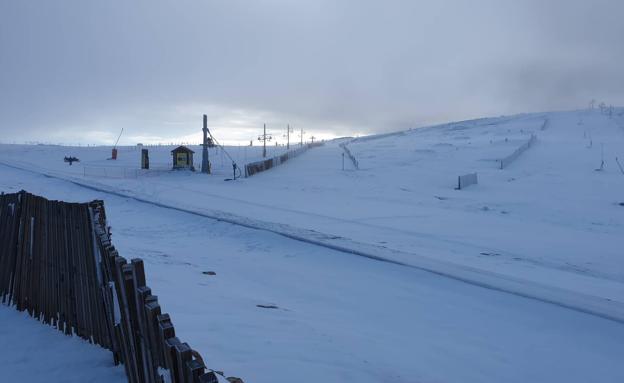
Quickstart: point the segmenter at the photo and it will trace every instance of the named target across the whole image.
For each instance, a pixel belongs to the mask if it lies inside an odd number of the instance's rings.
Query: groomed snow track
[[[324,234],[313,230],[301,229],[283,224],[267,222],[219,211],[202,212],[183,207],[166,204],[123,192],[102,184],[91,184],[79,179],[49,172],[45,172],[13,164],[0,161],[1,165],[11,168],[65,181],[91,190],[137,201],[165,209],[169,209],[247,228],[269,232],[294,240],[345,253],[425,271],[473,285],[536,300],[607,319],[624,324],[624,304],[605,298],[574,292],[552,286],[544,285],[484,270],[437,260],[413,253],[407,253],[383,247],[355,242],[345,238]],[[409,255],[410,263],[392,259],[393,254]]]

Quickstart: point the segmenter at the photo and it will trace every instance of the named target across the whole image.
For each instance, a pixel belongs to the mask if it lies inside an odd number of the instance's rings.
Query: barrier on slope
[[[340,146],[351,161],[353,165],[356,170],[359,170],[359,163],[355,157],[352,153],[347,146],[347,143],[342,143],[338,146]],[[352,142],[354,141],[349,141]]]
[[[525,151],[531,147],[536,141],[537,137],[532,133],[529,140],[523,144],[518,148],[510,155],[499,160],[500,164],[500,169],[503,169],[511,164],[515,160]]]
[[[460,190],[465,188],[471,185],[478,184],[477,172],[473,173],[471,173],[464,175],[458,176],[458,183],[457,190]]]
[[[105,166],[85,166],[83,169],[83,175],[86,177],[109,178],[118,178],[125,179],[129,178],[134,179],[138,177],[139,173],[138,169],[129,168],[125,167]]]
[[[300,155],[309,149],[315,147],[322,146],[325,142],[316,142],[307,144],[299,148],[271,158],[246,164],[245,167],[245,177],[249,177],[277,166],[287,161]]]
[[[162,311],[157,298],[147,286],[142,259],[133,259],[129,262],[119,254],[112,244],[102,200],[89,203],[69,203],[49,200],[22,191],[18,193],[0,195],[0,296],[4,304],[13,305],[20,311],[27,310],[31,316],[69,335],[73,334],[112,351],[115,364],[123,363],[129,382],[216,383],[218,379],[212,371],[207,372],[201,356],[188,345],[177,338],[170,316]]]

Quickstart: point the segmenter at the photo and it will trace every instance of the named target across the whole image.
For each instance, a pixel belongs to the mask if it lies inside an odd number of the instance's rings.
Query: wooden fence
[[[217,378],[213,371],[207,372],[201,356],[188,345],[177,338],[170,316],[162,311],[157,298],[147,286],[142,259],[133,259],[129,262],[119,254],[112,244],[103,202],[75,203],[52,201],[23,192],[0,195],[0,297],[3,303],[17,308],[69,335],[73,334],[112,351],[115,364],[123,363],[129,382],[216,383]]]
[[[325,143],[321,141],[322,142],[309,143],[299,148],[271,158],[246,164],[244,168],[245,172],[245,177],[249,177],[255,174],[268,170],[281,164],[287,161],[292,158],[296,157],[303,153],[309,149],[315,147],[321,146]]]

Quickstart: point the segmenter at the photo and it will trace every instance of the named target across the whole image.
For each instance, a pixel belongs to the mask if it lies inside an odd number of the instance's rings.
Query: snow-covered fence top
[[[523,144],[518,148],[511,154],[499,160],[500,164],[500,169],[504,169],[506,167],[519,157],[522,153],[531,147],[536,141],[537,137],[532,133],[529,140]]]
[[[306,151],[311,148],[322,146],[325,142],[316,142],[307,144],[297,149],[289,151],[283,154],[264,160],[249,163],[245,165],[245,177],[249,177],[253,175],[267,170],[280,165],[290,159],[298,156]]]
[[[27,310],[30,315],[68,335],[73,334],[112,351],[115,364],[123,363],[129,383],[173,382],[182,383],[218,382],[213,372],[206,372],[201,356],[177,338],[170,316],[162,311],[157,298],[147,286],[142,259],[134,259],[128,263],[112,245],[102,200],[89,203],[69,203],[48,200],[23,191],[18,193],[0,195],[0,297],[3,303],[16,306],[19,311]]]

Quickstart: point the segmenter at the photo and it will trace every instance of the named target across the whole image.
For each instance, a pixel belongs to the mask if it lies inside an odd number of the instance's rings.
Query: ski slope
[[[188,172],[158,172],[125,179],[84,175],[84,168],[99,162],[110,166],[137,167],[139,152],[134,147],[121,152],[118,162],[105,160],[110,148],[77,148],[3,145],[0,159],[3,163],[66,179],[121,195],[197,213],[250,227],[263,229],[344,251],[412,266],[474,283],[551,302],[624,321],[624,270],[621,251],[624,207],[620,206],[624,179],[615,162],[615,156],[623,157],[624,133],[622,111],[617,110],[612,119],[596,111],[582,111],[532,114],[475,120],[351,140],[335,140],[285,165],[249,179],[223,182],[228,166],[218,166],[224,173],[211,176]],[[538,142],[502,171],[497,160],[511,154],[534,134]],[[342,169],[342,143],[346,143],[359,161],[361,170]],[[458,175],[478,172],[479,184],[460,191],[454,190]],[[171,148],[150,148],[153,163],[165,163]],[[59,159],[71,153],[83,161],[70,167]],[[247,150],[259,157],[260,148],[227,148],[228,152]],[[595,171],[600,165],[603,154],[607,165],[603,171]],[[212,148],[213,163],[218,162],[219,154]]]
[[[624,373],[617,356],[624,354],[624,256],[622,250],[624,227],[624,178],[614,158],[624,162],[624,117],[621,109],[611,118],[596,111],[542,113],[459,122],[389,134],[332,141],[276,168],[247,179],[224,182],[231,174],[227,157],[211,148],[214,174],[210,176],[190,172],[166,170],[170,147],[149,148],[154,171],[139,171],[139,149],[121,147],[119,160],[109,162],[110,148],[12,145],[0,145],[0,191],[23,190],[65,200],[105,199],[110,216],[115,244],[126,257],[144,257],[150,280],[185,337],[214,363],[210,366],[255,381],[286,381],[297,375],[311,381],[621,381]],[[226,147],[236,161],[259,159],[261,148]],[[503,170],[498,162],[524,144],[534,134],[537,141]],[[458,175],[477,172],[479,184],[455,191]],[[354,170],[347,159],[342,171],[342,144],[346,144],[358,161],[360,170]],[[95,176],[90,167],[126,170]],[[62,159],[66,155],[78,156],[82,161],[69,167]],[[257,304],[279,306],[277,310],[257,308]],[[217,271],[216,279],[200,273],[207,270]],[[189,292],[185,300],[179,300],[180,291]]]
[[[51,198],[72,201],[104,199],[116,249],[127,258],[144,258],[148,282],[159,294],[159,301],[172,316],[178,335],[186,340],[204,356],[209,366],[252,382],[290,382],[295,378],[303,382],[377,382],[381,381],[414,382],[424,381],[465,382],[587,381],[618,382],[624,378],[621,356],[624,352],[624,324],[539,301],[476,286],[404,266],[364,258],[293,240],[262,230],[255,230],[81,187],[73,183],[0,165],[0,190],[11,192],[22,188]],[[9,364],[2,367],[3,374],[34,382],[44,381],[47,365],[32,364],[26,375],[19,365]],[[63,376],[76,382],[93,370],[92,362],[85,358],[85,364],[68,369]],[[3,320],[4,324],[32,320],[18,314]],[[54,339],[44,338],[38,347],[46,347]],[[260,308],[256,305],[275,305],[277,309]],[[68,339],[42,325],[42,329]],[[25,353],[19,342],[13,348]],[[101,362],[98,368],[109,366],[111,362]],[[204,271],[214,271],[216,275],[204,275]]]

